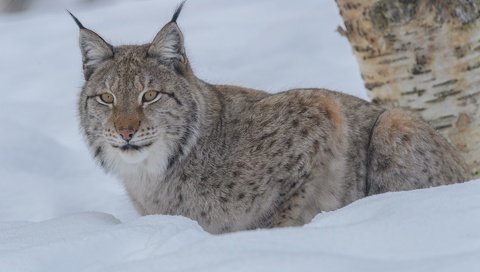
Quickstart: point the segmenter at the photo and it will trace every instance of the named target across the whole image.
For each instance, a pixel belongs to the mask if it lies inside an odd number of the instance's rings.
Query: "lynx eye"
[[[100,95],[99,96],[100,100],[105,104],[113,104],[114,100],[114,96],[112,94],[108,93],[104,93]]]
[[[153,101],[158,97],[159,93],[159,92],[151,90],[152,91],[149,91],[145,92],[142,98],[142,102],[145,103],[145,102],[148,103]]]

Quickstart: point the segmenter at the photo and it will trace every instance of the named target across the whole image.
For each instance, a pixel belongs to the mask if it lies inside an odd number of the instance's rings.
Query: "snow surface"
[[[113,44],[149,42],[160,28],[169,20],[178,1],[123,1],[103,0],[96,4],[75,0],[43,0],[34,3],[27,12],[0,17],[0,120],[3,132],[0,137],[0,271],[290,271],[480,271],[480,181],[445,187],[369,197],[337,211],[321,214],[305,227],[253,231],[214,236],[205,232],[194,222],[186,218],[167,216],[138,217],[119,182],[102,172],[93,162],[79,133],[76,112],[76,100],[82,81],[80,53],[78,47],[78,29],[66,12],[67,7],[88,27],[96,31]],[[235,84],[277,92],[294,87],[322,87],[339,90],[365,98],[365,92],[356,63],[347,41],[334,31],[341,22],[334,0],[231,0],[227,1],[191,0],[187,4],[178,21],[185,35],[187,53],[198,76],[210,82]]]
[[[320,214],[309,224],[303,227],[249,231],[216,236],[204,232],[195,222],[183,217],[163,216],[147,216],[123,223],[109,214],[92,212],[71,215],[37,223],[18,223],[0,224],[0,271],[130,271],[134,272],[153,271],[320,271],[479,271],[480,267],[480,203],[478,196],[480,181],[465,184],[424,190],[380,195],[361,200],[337,211]]]

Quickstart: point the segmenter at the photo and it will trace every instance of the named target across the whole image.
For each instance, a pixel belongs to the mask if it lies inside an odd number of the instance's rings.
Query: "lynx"
[[[214,234],[252,229],[302,225],[309,222],[318,213],[337,209],[363,197],[386,192],[417,189],[465,181],[468,177],[465,164],[452,146],[425,122],[414,114],[397,109],[386,109],[352,96],[323,89],[296,89],[274,94],[248,88],[224,85],[211,85],[197,78],[193,72],[185,52],[182,34],[176,22],[183,5],[179,5],[171,21],[161,29],[151,43],[139,45],[112,46],[92,30],[87,29],[72,15],[80,29],[80,43],[85,81],[78,103],[81,127],[93,156],[103,169],[115,175],[122,181],[134,205],[140,214],[181,215],[195,220],[207,231]]]

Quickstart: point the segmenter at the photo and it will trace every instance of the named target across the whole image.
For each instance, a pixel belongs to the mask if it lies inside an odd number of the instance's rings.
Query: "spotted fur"
[[[356,97],[321,89],[297,89],[275,94],[240,87],[209,84],[197,78],[193,73],[185,53],[182,34],[175,21],[179,13],[178,8],[173,20],[163,27],[151,44],[127,46],[112,46],[94,32],[79,24],[85,82],[79,100],[80,124],[93,156],[105,170],[121,178],[134,205],[141,214],[159,214],[182,215],[196,220],[206,230],[214,234],[249,229],[301,225],[308,222],[318,213],[337,209],[365,196],[390,191],[408,190],[461,182],[468,178],[464,162],[446,140],[414,114],[399,110],[386,110]],[[141,94],[154,89],[159,95],[154,102],[145,104]],[[104,103],[98,98],[103,92],[115,96],[113,104]]]

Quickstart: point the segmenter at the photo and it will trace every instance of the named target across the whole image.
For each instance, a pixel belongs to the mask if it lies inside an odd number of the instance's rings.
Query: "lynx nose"
[[[136,118],[136,116],[127,116],[119,114],[114,120],[114,126],[118,134],[126,141],[130,141],[138,130],[139,130],[141,122],[139,118]]]
[[[136,132],[137,131],[131,128],[120,128],[118,131],[118,132],[123,139],[128,142],[129,141],[133,138],[133,136]]]

